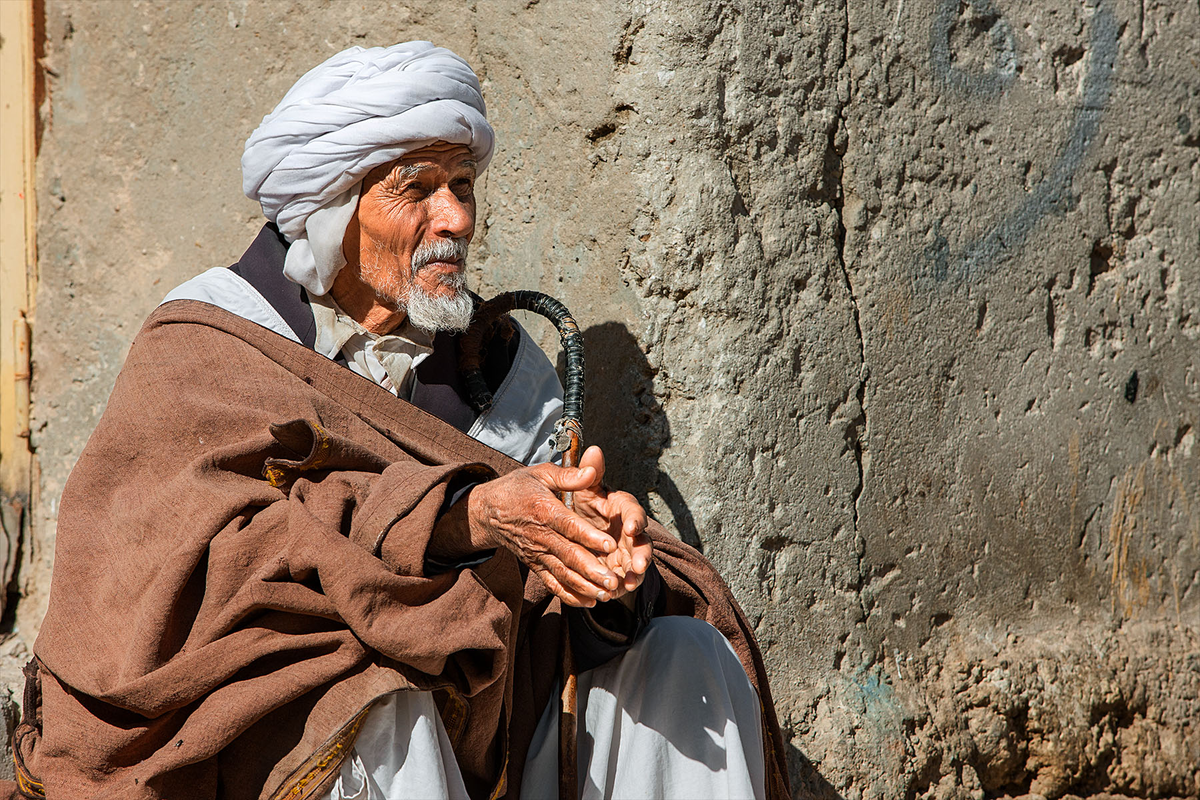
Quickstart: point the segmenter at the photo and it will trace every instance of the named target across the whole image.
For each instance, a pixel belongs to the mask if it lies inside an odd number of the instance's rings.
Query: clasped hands
[[[578,468],[562,468],[549,463],[521,468],[473,488],[466,499],[445,515],[429,546],[435,555],[454,555],[501,547],[512,552],[542,579],[549,590],[568,605],[589,608],[597,603],[619,598],[629,605],[647,570],[654,550],[646,533],[647,515],[635,498],[626,492],[606,490],[602,484],[605,466],[601,449],[594,446],[585,450]],[[554,492],[574,492],[574,512],[566,507]]]

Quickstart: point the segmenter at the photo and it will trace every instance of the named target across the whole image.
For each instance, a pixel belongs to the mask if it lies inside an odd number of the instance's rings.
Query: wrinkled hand
[[[594,446],[587,449],[580,460],[580,468],[590,467],[596,471],[595,480],[585,489],[576,492],[574,496],[576,512],[596,528],[607,531],[617,545],[616,549],[603,557],[604,564],[622,580],[616,591],[611,593],[613,597],[630,597],[641,584],[651,561],[653,550],[652,544],[645,532],[647,521],[646,512],[631,494],[621,491],[608,491],[602,485],[605,469],[604,457],[601,448]]]
[[[646,515],[637,500],[626,492],[609,492],[603,488],[604,459],[599,447],[589,448],[583,455],[579,468],[564,468],[546,464],[523,468],[474,488],[468,497],[467,514],[472,541],[510,550],[543,580],[549,590],[569,605],[586,608],[631,593],[640,585],[653,553],[649,540],[645,535]],[[554,492],[575,492],[575,512],[570,510],[555,496]]]

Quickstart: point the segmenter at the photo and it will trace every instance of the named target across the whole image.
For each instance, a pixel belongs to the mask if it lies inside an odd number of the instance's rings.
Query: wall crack
[[[851,91],[844,98],[839,88],[835,119],[829,130],[827,146],[827,163],[832,174],[830,200],[836,216],[835,242],[837,264],[850,302],[858,351],[859,373],[855,390],[859,413],[847,423],[846,434],[848,447],[853,451],[857,470],[857,481],[851,495],[851,510],[853,531],[856,538],[857,596],[864,624],[869,611],[863,595],[866,583],[865,542],[860,526],[860,504],[865,485],[864,443],[869,427],[867,412],[867,382],[869,377],[859,301],[847,264],[846,249],[846,229],[844,211],[846,193],[844,180],[843,161],[847,143],[845,114]],[[838,86],[848,85],[850,25],[848,3],[843,8],[843,46],[840,62],[837,67]]]

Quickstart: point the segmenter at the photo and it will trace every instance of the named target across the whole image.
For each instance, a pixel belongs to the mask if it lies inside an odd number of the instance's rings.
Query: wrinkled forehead
[[[473,177],[477,170],[477,161],[471,149],[465,145],[442,142],[438,142],[410,152],[393,161],[374,168],[365,177],[365,183],[369,185],[390,175],[403,176],[414,176],[430,170],[440,172],[456,174],[468,173]]]

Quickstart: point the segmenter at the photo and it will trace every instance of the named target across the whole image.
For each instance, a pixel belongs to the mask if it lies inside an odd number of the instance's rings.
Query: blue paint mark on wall
[[[893,735],[902,735],[904,711],[895,693],[894,688],[879,664],[868,667],[864,664],[856,672],[852,680],[857,700],[861,704],[858,709],[865,720],[870,722],[878,731],[885,731]]]
[[[969,0],[970,7],[987,29],[994,53],[991,71],[968,71],[953,64],[950,42],[950,33],[959,10],[961,0],[944,0],[937,9],[932,29],[931,60],[935,75],[943,85],[955,90],[987,98],[998,96],[1014,80],[1018,63],[1015,40],[1010,26],[1001,16],[990,0]]]
[[[1007,216],[958,254],[952,254],[946,240],[936,227],[934,244],[924,250],[927,269],[939,283],[953,278],[974,282],[1020,251],[1038,221],[1051,212],[1068,208],[1075,202],[1070,191],[1071,181],[1098,132],[1102,112],[1109,100],[1118,48],[1119,26],[1106,2],[1096,7],[1089,31],[1087,69],[1083,82],[1081,104],[1074,114],[1066,140],[1056,160],[1045,176]],[[1011,29],[989,0],[969,0],[973,12],[990,23],[989,34],[995,54],[991,71],[965,71],[952,63],[949,38],[951,26],[960,6],[960,0],[943,0],[935,17],[931,43],[931,61],[935,75],[948,89],[990,98],[1002,94],[1015,74],[1016,58]]]

